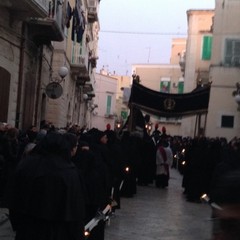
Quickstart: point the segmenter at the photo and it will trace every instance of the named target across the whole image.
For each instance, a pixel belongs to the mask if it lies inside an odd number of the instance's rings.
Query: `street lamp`
[[[67,75],[69,71],[67,67],[63,66],[59,68],[58,75],[61,77],[52,78],[52,72],[50,76],[51,82],[47,85],[45,90],[46,94],[49,98],[56,99],[60,97],[63,93],[63,89],[60,83],[65,80],[65,78]]]
[[[59,83],[63,81],[66,76],[67,76],[69,71],[67,67],[63,66],[61,68],[60,66],[58,73],[61,78],[61,80],[58,80]]]

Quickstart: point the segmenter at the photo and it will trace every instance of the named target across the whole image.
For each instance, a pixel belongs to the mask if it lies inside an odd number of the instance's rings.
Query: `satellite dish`
[[[56,99],[60,97],[61,96],[63,92],[63,88],[62,87],[59,83],[55,82],[53,82],[49,83],[46,87],[46,93],[48,97],[52,99]]]

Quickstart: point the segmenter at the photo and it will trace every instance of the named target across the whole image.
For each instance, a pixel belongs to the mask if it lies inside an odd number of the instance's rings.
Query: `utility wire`
[[[143,35],[169,35],[169,36],[174,35],[187,36],[187,33],[182,33],[178,32],[172,33],[174,32],[170,33],[172,32],[167,33],[161,32],[141,32],[127,31],[123,31],[107,30],[100,30],[100,32],[105,33],[121,34],[128,34]]]

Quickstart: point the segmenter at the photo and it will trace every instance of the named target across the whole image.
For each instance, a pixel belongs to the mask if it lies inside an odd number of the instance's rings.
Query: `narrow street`
[[[137,194],[132,198],[121,198],[121,209],[116,211],[116,216],[111,219],[110,226],[106,226],[106,240],[180,240],[209,240],[211,236],[211,223],[210,219],[211,211],[210,207],[206,204],[202,203],[195,203],[187,202],[184,197],[181,185],[182,181],[182,177],[175,169],[171,169],[171,177],[168,189],[158,189],[153,186],[137,186]]]
[[[115,215],[106,226],[105,240],[180,240],[209,240],[211,236],[211,223],[210,219],[211,211],[210,207],[206,204],[202,203],[195,203],[187,202],[184,197],[181,185],[182,181],[182,176],[175,169],[171,169],[171,176],[168,189],[157,189],[154,185],[137,187],[137,194],[132,198],[121,198],[121,209],[117,210],[116,211]],[[0,209],[0,240],[13,240],[14,236],[9,221],[5,217],[6,209]]]

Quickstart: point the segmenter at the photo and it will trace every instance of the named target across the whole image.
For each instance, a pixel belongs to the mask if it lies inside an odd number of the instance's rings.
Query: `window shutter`
[[[235,43],[234,50],[234,64],[238,66],[240,65],[240,41],[236,41]]]
[[[239,66],[240,64],[240,40],[238,39],[227,39],[225,43],[225,51],[224,62],[225,64],[229,64],[231,66]]]
[[[182,82],[178,82],[178,93],[180,94],[184,92],[184,82],[180,81]]]
[[[107,115],[111,114],[111,104],[112,96],[108,95],[107,98],[107,107],[106,114],[109,114]]]
[[[203,39],[202,57],[202,60],[209,60],[211,59],[212,45],[212,36],[204,36]]]
[[[232,63],[232,57],[233,41],[231,40],[226,40],[225,56],[225,63],[230,64]]]

